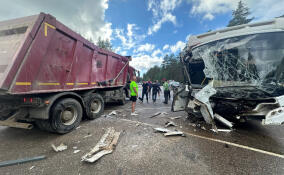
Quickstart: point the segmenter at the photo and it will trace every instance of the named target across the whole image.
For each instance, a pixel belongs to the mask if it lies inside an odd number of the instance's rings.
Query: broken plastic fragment
[[[86,138],[93,136],[90,134],[85,136],[83,137]]]
[[[168,132],[163,135],[165,136],[185,136],[183,132],[179,131],[170,131],[172,132]]]
[[[66,150],[68,148],[66,144],[65,146],[62,142],[60,145],[56,147],[54,144],[51,145],[54,151],[56,152],[60,152]]]
[[[173,126],[177,126],[174,122],[170,121],[169,121],[165,123],[165,127]]]
[[[152,116],[149,117],[151,118],[155,117],[161,114],[161,112],[158,112],[156,113]]]
[[[112,112],[108,114],[109,116],[113,115],[117,115],[117,112],[116,111],[112,111]]]
[[[75,154],[81,151],[79,150],[74,150],[73,154],[74,153]]]
[[[81,160],[84,161],[92,163],[99,159],[104,155],[112,153],[115,148],[119,138],[120,134],[120,132],[115,132],[114,128],[108,128],[104,135],[102,136],[100,140],[94,148],[88,153],[83,156]]]
[[[173,120],[181,118],[181,116],[176,116],[178,117],[171,117],[169,118]]]

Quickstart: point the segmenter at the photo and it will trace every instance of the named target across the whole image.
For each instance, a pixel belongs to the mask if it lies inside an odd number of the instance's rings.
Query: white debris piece
[[[164,115],[168,115],[168,113],[167,112],[163,112],[160,114]]]
[[[90,134],[85,136],[83,137],[86,138],[93,136]]]
[[[56,152],[60,152],[66,150],[68,148],[66,144],[65,146],[62,142],[57,148],[54,144],[51,145],[54,151]]]
[[[185,136],[183,132],[179,131],[171,131],[173,132],[168,132],[163,135],[165,136]]]
[[[159,132],[168,133],[166,132],[171,132],[171,130],[164,128],[154,128],[155,131]]]
[[[79,150],[74,150],[73,154],[74,153],[75,154],[81,151]]]
[[[169,118],[173,120],[181,118],[181,116],[177,116],[175,117],[171,117]]]
[[[113,115],[117,115],[117,112],[116,111],[112,111],[112,112],[108,114],[109,116]]]
[[[31,171],[34,167],[35,169],[35,166],[31,166],[30,169]]]
[[[73,149],[77,149],[77,146],[74,146]]]
[[[183,132],[179,131],[175,131],[169,130],[165,128],[154,128],[155,131],[159,132],[163,132],[164,134],[164,136],[185,136]]]
[[[153,115],[149,117],[151,118],[155,117],[161,114],[161,112],[158,112]]]
[[[120,134],[120,132],[116,132],[113,127],[109,128],[108,128],[104,135],[102,136],[100,140],[94,148],[88,153],[84,155],[81,159],[81,161],[89,162],[92,163],[96,161],[105,155],[112,153],[115,148],[119,138]]]
[[[165,127],[174,126],[176,127],[177,126],[174,122],[170,121],[169,121],[165,123]]]
[[[206,130],[206,129],[203,125],[201,128],[202,130]]]
[[[76,129],[76,130],[81,128],[81,126],[78,126]]]
[[[211,131],[216,132],[227,132],[228,133],[232,131],[231,129],[220,129],[214,130],[216,129],[210,129]]]

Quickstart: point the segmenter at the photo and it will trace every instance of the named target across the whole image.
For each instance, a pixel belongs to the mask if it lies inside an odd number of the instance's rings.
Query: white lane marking
[[[215,139],[207,137],[194,134],[186,132],[184,132],[185,134],[190,136],[199,138],[203,139],[220,143],[226,144],[240,148],[245,149],[256,152],[261,153],[272,156],[284,159],[284,155],[279,154],[263,150],[247,146],[234,143],[217,139]],[[150,124],[138,121],[136,121],[125,119],[120,119],[122,120],[130,122],[142,124],[147,126],[156,127],[158,127],[157,126]]]

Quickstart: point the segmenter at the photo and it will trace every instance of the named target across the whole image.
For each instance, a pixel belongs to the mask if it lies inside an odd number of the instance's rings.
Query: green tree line
[[[155,66],[149,69],[143,76],[143,80],[147,81],[148,80],[154,81],[156,80],[161,81],[164,79],[170,80],[174,80],[180,82],[184,81],[182,65],[178,56],[176,56],[173,54],[170,55],[165,55],[165,56],[161,65],[162,66]]]

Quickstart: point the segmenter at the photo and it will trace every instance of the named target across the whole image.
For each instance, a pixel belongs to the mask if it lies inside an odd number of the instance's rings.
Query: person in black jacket
[[[142,99],[140,96],[139,98],[141,101],[142,103],[144,99],[144,94],[146,97],[147,102],[148,104],[148,99],[149,85],[146,81],[143,81],[142,88]]]
[[[160,94],[161,88],[160,89],[160,85],[158,81],[157,79],[152,85],[152,99],[154,104],[156,102],[157,94]]]

